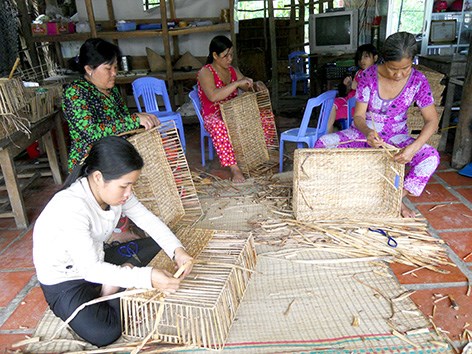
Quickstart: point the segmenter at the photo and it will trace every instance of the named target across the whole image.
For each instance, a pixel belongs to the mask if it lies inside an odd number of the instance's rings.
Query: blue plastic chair
[[[181,113],[172,111],[172,108],[167,91],[166,85],[164,80],[159,79],[152,77],[142,77],[132,81],[133,95],[139,112],[143,111],[140,101],[141,96],[142,97],[145,112],[155,114],[162,123],[173,119],[179,132],[181,142],[184,152],[186,149],[186,144]],[[160,110],[158,102],[157,96],[161,96],[164,103],[165,110]]]
[[[280,139],[279,166],[279,172],[283,172],[283,162],[284,142],[296,142],[298,148],[302,148],[306,144],[309,148],[313,147],[318,138],[326,134],[329,117],[337,92],[336,90],[330,90],[314,98],[309,99],[306,106],[300,127],[291,129],[286,131],[281,134]],[[309,122],[314,108],[321,105],[321,108],[316,128],[312,128],[308,127]]]
[[[295,51],[290,53],[288,57],[290,74],[290,77],[292,81],[292,96],[296,96],[297,88],[297,81],[303,81],[303,86],[304,94],[307,94],[308,90],[308,82],[309,76],[308,59],[307,54],[303,51]]]
[[[205,128],[203,118],[201,114],[201,103],[199,98],[197,89],[194,88],[189,94],[189,97],[192,102],[195,111],[200,123],[200,144],[201,150],[202,166],[205,166],[205,138],[209,139],[208,140],[208,148],[209,160],[213,160],[214,152],[212,140],[210,135]]]
[[[354,96],[347,101],[347,107],[348,117],[345,119],[340,120],[341,126],[343,130],[346,129],[347,129],[352,125],[353,117],[352,109],[355,107],[356,103],[356,97]]]

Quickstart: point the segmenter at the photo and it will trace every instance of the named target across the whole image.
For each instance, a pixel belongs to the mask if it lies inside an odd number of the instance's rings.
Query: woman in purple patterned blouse
[[[417,45],[414,35],[406,32],[398,32],[388,37],[384,44],[382,52],[384,63],[372,66],[361,74],[356,94],[357,101],[354,116],[354,124],[348,129],[321,137],[315,144],[314,148],[331,148],[336,147],[351,148],[380,147],[385,142],[402,149],[399,153],[394,156],[395,160],[411,167],[405,176],[403,196],[410,195],[419,196],[439,164],[439,155],[436,149],[425,143],[436,131],[438,126],[438,118],[430,88],[427,80],[423,74],[412,67],[413,59],[417,52]],[[425,123],[423,128],[416,140],[409,136],[407,125],[407,110],[414,101],[420,109]],[[401,213],[403,217],[415,217],[415,213],[402,203]]]

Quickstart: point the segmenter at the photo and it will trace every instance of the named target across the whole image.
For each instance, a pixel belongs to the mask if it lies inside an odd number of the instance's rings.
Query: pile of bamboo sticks
[[[449,273],[441,267],[446,265],[455,266],[448,259],[444,245],[444,241],[429,234],[426,222],[421,220],[395,219],[381,219],[368,221],[364,220],[335,220],[311,222],[301,222],[291,218],[273,219],[261,221],[254,233],[256,241],[277,245],[285,245],[290,241],[302,246],[321,250],[334,254],[339,257],[356,258],[370,258],[374,257],[383,259],[388,262],[397,262],[420,269],[426,268],[441,273]],[[398,243],[394,248],[387,243],[387,237],[379,233],[368,230],[371,229],[382,229]]]

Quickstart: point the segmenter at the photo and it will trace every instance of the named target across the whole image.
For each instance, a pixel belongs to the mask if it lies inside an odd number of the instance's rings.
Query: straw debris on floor
[[[426,222],[421,219],[407,220],[399,218],[388,218],[371,220],[322,220],[301,222],[294,219],[292,207],[292,177],[290,173],[249,179],[239,186],[204,173],[193,174],[193,179],[203,211],[203,217],[193,226],[200,229],[250,231],[256,243],[258,263],[229,333],[224,350],[242,353],[304,352],[325,352],[360,353],[366,351],[400,353],[422,353],[426,352],[447,353],[453,352],[442,333],[435,328],[410,299],[410,293],[398,283],[388,267],[387,262],[400,262],[420,268],[425,267],[438,272],[444,272],[444,266],[450,265],[441,240],[429,234]],[[141,349],[142,353],[181,351],[185,353],[202,350],[192,346],[163,347],[154,341],[150,341]],[[399,243],[396,248],[388,246],[386,236],[369,231],[369,228],[386,230]],[[44,339],[49,337],[45,327],[46,318],[41,323],[35,335]],[[62,342],[62,349],[77,350],[77,343],[72,341],[68,347]],[[123,345],[138,346],[138,342],[127,343],[122,339],[115,346]],[[103,353],[111,348],[95,349],[94,353]],[[30,350],[30,352],[56,352]]]

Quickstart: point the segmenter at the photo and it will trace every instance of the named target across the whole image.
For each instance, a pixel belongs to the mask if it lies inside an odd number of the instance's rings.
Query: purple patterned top
[[[382,99],[379,94],[378,83],[378,65],[373,65],[367,69],[360,75],[356,92],[356,96],[357,100],[368,104],[366,115],[367,123],[369,127],[373,128],[371,121],[374,120],[376,130],[383,133],[388,136],[399,134],[409,134],[406,123],[407,117],[407,111],[410,105],[415,101],[419,108],[424,108],[434,103],[434,101],[429,84],[425,76],[419,71],[413,68],[409,78],[404,88],[396,98],[388,100]]]

